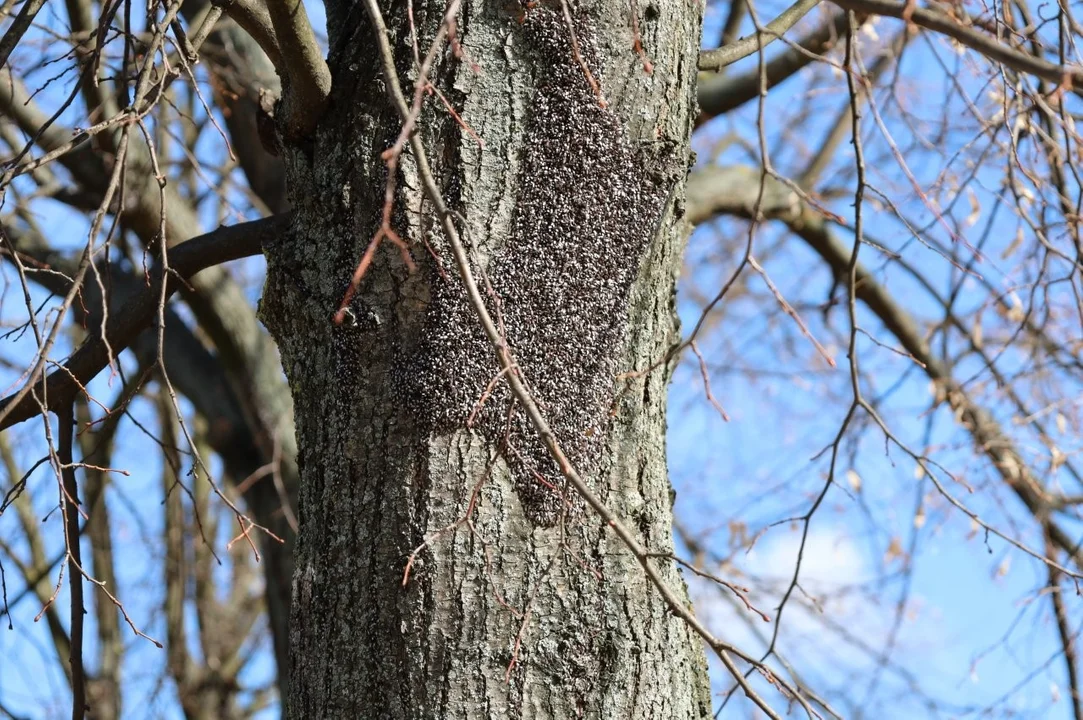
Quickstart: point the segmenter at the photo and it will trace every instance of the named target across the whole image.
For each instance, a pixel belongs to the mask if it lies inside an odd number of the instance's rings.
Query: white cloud
[[[886,641],[894,620],[895,585],[886,593],[887,603],[875,601],[881,589],[876,582],[878,552],[864,545],[842,526],[814,526],[805,543],[798,588],[790,596],[782,616],[779,650],[806,670],[831,668],[831,674],[866,669],[875,662],[869,654],[858,649],[839,634],[840,630],[879,652]],[[747,609],[729,591],[706,579],[687,576],[697,613],[719,637],[751,653],[762,652],[775,628],[779,604],[792,578],[801,540],[800,529],[779,528],[766,534],[749,553],[736,556],[734,567],[710,570],[736,585],[753,585],[748,576],[756,578],[749,601],[772,618],[769,625]],[[922,612],[921,644],[939,644],[935,629],[938,624]],[[907,642],[915,641],[913,614],[923,603],[914,595],[907,604],[908,616],[904,620]]]
[[[806,588],[821,587],[826,590],[849,586],[866,581],[873,575],[867,552],[857,546],[853,539],[841,528],[811,529],[805,544],[801,565],[801,582]],[[752,569],[759,575],[789,580],[793,573],[801,543],[801,532],[798,528],[793,530],[788,529],[769,533],[745,557],[742,566]]]

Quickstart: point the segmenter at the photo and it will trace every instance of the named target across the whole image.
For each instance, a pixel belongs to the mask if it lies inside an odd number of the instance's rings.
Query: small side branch
[[[28,0],[23,6],[8,30],[0,41],[0,69],[6,65],[10,55],[32,23],[37,14],[44,5],[46,0]]]
[[[1014,49],[993,37],[966,25],[943,13],[925,8],[915,7],[913,2],[894,2],[890,0],[833,0],[839,7],[856,12],[904,19],[919,26],[947,36],[993,61],[1024,74],[1028,74],[1079,94],[1083,89],[1083,68],[1066,65],[1058,65],[1035,56]]]
[[[278,40],[267,6],[262,3],[251,0],[213,0],[214,4],[219,7],[246,32],[250,35],[267,55],[274,67],[282,74],[287,70],[283,66],[282,55]]]
[[[794,44],[766,63],[762,70],[758,67],[751,68],[748,72],[735,76],[717,75],[708,76],[699,82],[698,93],[701,114],[697,121],[697,125],[712,117],[727,113],[759,96],[763,83],[770,90],[795,75],[833,47],[836,40],[844,36],[848,29],[848,18],[846,12],[840,12],[800,38]]]
[[[717,72],[732,64],[761,50],[769,44],[783,35],[814,8],[820,4],[820,0],[798,0],[760,31],[755,32],[737,41],[714,50],[706,51],[700,54],[698,65],[699,70]]]
[[[169,272],[164,274],[160,267],[152,274],[152,281],[144,287],[119,312],[111,313],[103,336],[99,333],[88,339],[64,365],[51,372],[45,380],[34,382],[35,393],[26,392],[22,389],[0,403],[0,430],[26,420],[42,412],[36,397],[47,398],[48,408],[57,411],[69,403],[86,383],[109,363],[110,347],[114,353],[123,349],[155,319],[163,290],[167,298],[180,287],[182,281],[207,268],[230,261],[259,254],[263,245],[288,232],[292,214],[282,214],[238,225],[223,227],[175,246],[169,250]]]
[[[315,127],[325,107],[331,88],[331,76],[308,18],[302,0],[268,0],[267,7],[271,24],[280,53],[280,70],[285,80],[283,101],[284,105],[286,130],[291,136],[298,137],[309,134]]]

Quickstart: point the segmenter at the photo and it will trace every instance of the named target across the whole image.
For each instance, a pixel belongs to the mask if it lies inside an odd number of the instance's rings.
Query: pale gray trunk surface
[[[285,149],[297,234],[271,248],[261,313],[277,339],[294,398],[302,489],[292,611],[290,718],[699,718],[711,715],[702,646],[670,613],[627,549],[580,504],[562,502],[560,476],[500,384],[474,413],[498,365],[463,297],[438,220],[423,197],[412,158],[403,156],[393,223],[409,243],[420,270],[410,275],[394,246],[385,242],[350,308],[356,323],[337,326],[331,321],[355,265],[379,223],[386,173],[380,156],[401,128],[385,97],[372,30],[360,6],[328,3],[333,102],[314,139]],[[461,212],[475,260],[498,294],[509,341],[562,444],[599,494],[655,552],[671,550],[671,500],[665,460],[665,371],[618,383],[617,374],[648,368],[676,338],[673,295],[683,236],[680,226],[699,33],[699,6],[682,0],[640,3],[639,24],[655,73],[647,74],[634,50],[627,0],[605,0],[573,13],[582,58],[600,82],[608,107],[601,107],[572,51],[559,5],[522,11],[517,3],[467,3],[458,32],[465,55],[458,61],[448,51],[434,69],[433,81],[485,144],[481,147],[433,96],[427,103],[421,131],[450,206]],[[403,77],[413,78],[405,2],[385,9]],[[422,55],[444,9],[442,2],[414,1]],[[418,555],[405,586],[406,561],[424,540],[466,516],[477,487],[471,522],[435,537]],[[680,589],[680,574],[668,566],[663,575]]]

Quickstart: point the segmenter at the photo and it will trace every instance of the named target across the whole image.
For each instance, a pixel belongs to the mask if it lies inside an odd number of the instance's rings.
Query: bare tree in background
[[[252,717],[280,698],[289,717],[703,717],[734,707],[772,717],[882,717],[872,699],[882,674],[898,677],[929,715],[989,710],[954,705],[922,687],[894,655],[925,527],[954,522],[1042,574],[1034,597],[1053,619],[1071,716],[1083,720],[1077,661],[1082,489],[1076,466],[1083,314],[1075,112],[1083,70],[1075,61],[1073,8],[845,0],[774,8],[739,0],[717,6],[701,53],[702,7],[679,0],[511,3],[326,3],[327,43],[321,47],[300,1],[151,3],[25,0],[5,3],[0,55],[3,226],[8,393],[1,405],[3,611],[36,602],[79,719],[145,716],[121,668],[139,648],[159,646],[181,711],[189,718]],[[830,429],[799,485],[771,485],[793,513],[764,517],[740,502],[725,502],[710,525],[676,524],[685,557],[675,555],[666,450],[666,386],[679,368],[723,416],[729,377],[769,389],[774,361],[785,383],[809,382]],[[853,588],[883,606],[891,628],[877,647],[829,612],[817,619],[824,633],[868,656],[872,669],[834,688],[779,640],[787,613],[826,601],[801,580],[807,540],[830,495],[845,492],[864,509],[887,561],[899,561],[891,582]],[[864,442],[905,467],[897,479],[914,502],[905,538],[865,502]],[[156,573],[151,613],[133,612],[116,513],[122,505],[157,517],[141,534]],[[801,533],[797,560],[784,580],[750,572],[737,559],[781,521]],[[762,647],[744,650],[691,606],[683,578],[694,578],[699,600],[735,602]],[[685,291],[700,318],[681,336],[676,321],[675,282],[691,227],[704,226],[684,267]],[[126,433],[155,448],[155,461],[120,463]],[[125,492],[159,467],[150,503]],[[267,263],[258,305],[259,267],[222,265],[262,254]],[[265,656],[274,656],[273,680],[252,683]],[[703,648],[719,670],[713,702]],[[778,428],[799,419],[782,398]],[[930,393],[914,402],[915,376]]]

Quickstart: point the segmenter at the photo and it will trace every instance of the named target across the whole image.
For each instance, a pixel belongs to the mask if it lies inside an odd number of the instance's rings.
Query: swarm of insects
[[[626,330],[629,293],[668,192],[649,176],[646,164],[628,140],[621,119],[603,103],[600,84],[603,70],[592,27],[584,16],[571,17],[541,6],[524,9],[520,33],[531,55],[535,80],[512,234],[478,275],[491,283],[490,311],[501,320],[516,362],[567,454],[585,476],[592,474],[602,456],[619,355]],[[555,524],[568,507],[561,473],[498,377],[498,364],[450,265],[445,279],[436,278],[420,360],[411,373],[433,433],[442,433],[470,425],[498,446],[511,470],[527,517],[541,525]]]

